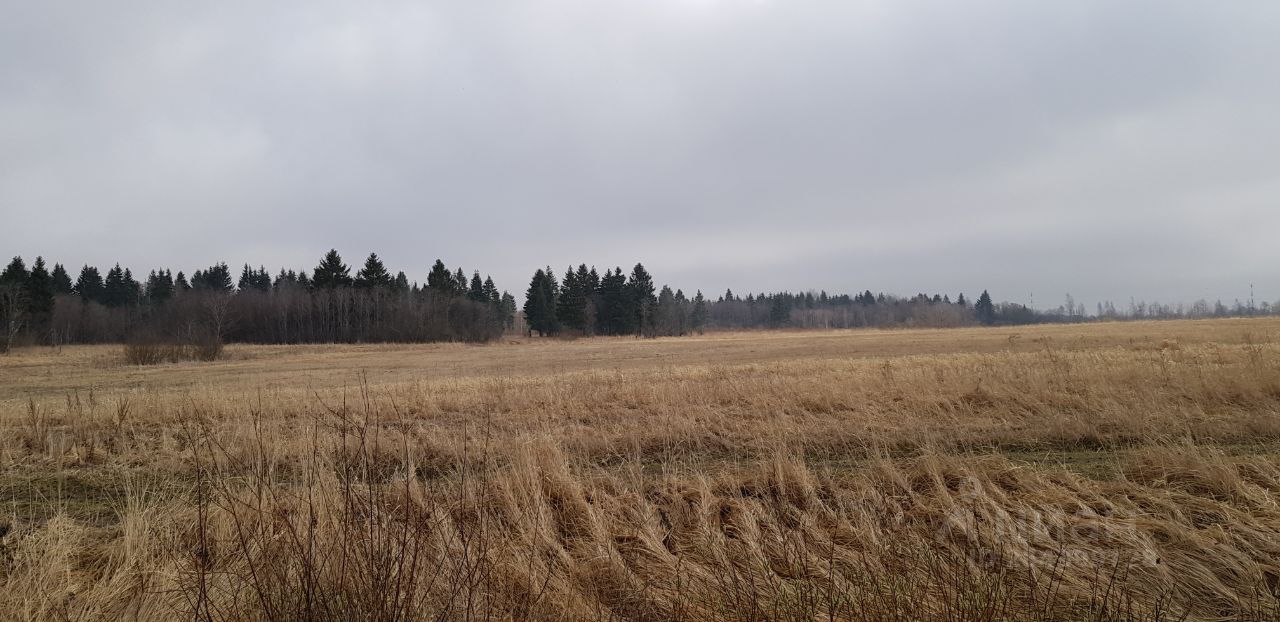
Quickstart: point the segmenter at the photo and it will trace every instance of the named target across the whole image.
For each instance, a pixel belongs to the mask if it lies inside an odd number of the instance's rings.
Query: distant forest
[[[230,342],[263,344],[488,341],[513,332],[551,336],[630,335],[651,337],[684,335],[712,330],[773,328],[942,327],[1084,321],[1092,319],[1154,319],[1273,314],[1277,305],[1200,303],[1176,306],[1131,302],[1125,311],[1103,302],[1092,317],[1069,297],[1056,309],[1044,311],[1013,303],[995,303],[985,290],[973,300],[940,294],[900,297],[882,293],[830,294],[824,291],[760,293],[740,296],[729,290],[713,299],[657,285],[643,265],[637,263],[628,274],[618,267],[601,273],[585,264],[568,268],[560,278],[549,266],[534,272],[519,308],[514,296],[477,271],[451,270],[438,259],[422,284],[408,279],[403,271],[392,274],[375,253],[353,275],[336,250],[330,250],[311,271],[281,270],[273,276],[264,268],[244,265],[237,280],[225,262],[186,274],[165,269],[151,270],[142,282],[118,264],[104,272],[85,264],[74,279],[61,263],[49,268],[41,256],[29,267],[17,256],[0,272],[0,351],[21,344],[147,342],[220,344]]]

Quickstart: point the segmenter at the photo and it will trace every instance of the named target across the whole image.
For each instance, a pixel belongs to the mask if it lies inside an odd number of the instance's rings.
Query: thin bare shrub
[[[218,359],[223,349],[222,341],[212,334],[199,333],[179,338],[163,338],[145,334],[132,337],[123,345],[123,358],[129,365],[153,365],[186,361],[213,361]]]

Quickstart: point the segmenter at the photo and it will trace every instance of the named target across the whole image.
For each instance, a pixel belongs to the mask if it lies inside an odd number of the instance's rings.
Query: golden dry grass
[[[699,620],[1275,619],[1280,607],[1280,320],[1260,319],[940,330],[732,333],[682,339],[515,340],[493,345],[230,347],[223,362],[124,366],[118,346],[24,350],[0,360],[0,493],[7,509],[0,583],[0,617],[23,619],[676,619]]]

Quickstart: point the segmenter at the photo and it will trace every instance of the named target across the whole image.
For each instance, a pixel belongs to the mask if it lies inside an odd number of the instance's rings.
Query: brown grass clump
[[[1021,328],[1017,340],[986,330],[721,335],[689,342],[600,339],[493,346],[234,348],[217,364],[154,369],[121,366],[96,348],[17,353],[0,379],[0,490],[8,508],[0,529],[0,619],[399,620],[1280,620],[1280,350],[1268,337],[1279,324],[1261,319],[1244,327],[1237,321]],[[54,369],[81,378],[79,388],[60,395]]]

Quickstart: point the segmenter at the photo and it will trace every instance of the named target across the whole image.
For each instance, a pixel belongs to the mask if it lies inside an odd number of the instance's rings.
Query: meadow
[[[735,332],[679,338],[508,339],[484,345],[228,346],[221,361],[138,366],[126,364],[120,345],[21,349],[0,358],[0,618],[26,620],[1260,620],[1280,619],[1280,319],[1261,318],[958,329]]]

